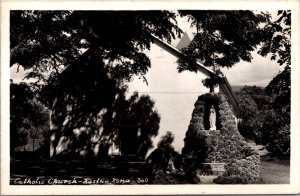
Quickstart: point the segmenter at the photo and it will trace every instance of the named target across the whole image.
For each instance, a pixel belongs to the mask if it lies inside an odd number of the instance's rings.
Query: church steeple
[[[187,33],[188,32],[185,32],[181,39],[178,43],[176,47],[177,49],[181,50],[183,48],[188,46],[191,41]]]

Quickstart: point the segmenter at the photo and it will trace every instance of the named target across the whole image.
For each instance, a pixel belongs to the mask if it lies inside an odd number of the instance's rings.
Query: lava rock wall
[[[195,108],[192,114],[192,118],[184,140],[185,144],[182,153],[186,167],[189,172],[201,171],[202,163],[225,163],[225,172],[213,181],[216,183],[228,184],[243,183],[254,183],[259,179],[260,165],[260,158],[257,152],[249,146],[239,132],[236,125],[236,119],[232,111],[231,107],[228,103],[227,99],[224,95],[215,93],[210,93],[199,96],[199,97],[195,104]],[[216,124],[217,130],[209,130],[209,111],[212,105],[213,105],[216,111]]]

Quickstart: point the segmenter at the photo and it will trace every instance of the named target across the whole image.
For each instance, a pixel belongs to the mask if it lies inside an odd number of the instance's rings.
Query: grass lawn
[[[289,184],[290,182],[290,165],[289,160],[284,160],[270,159],[267,157],[261,157],[261,173],[260,173],[262,180],[262,184]]]

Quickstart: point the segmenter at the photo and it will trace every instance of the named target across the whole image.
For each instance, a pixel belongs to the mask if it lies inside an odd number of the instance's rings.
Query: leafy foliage
[[[151,183],[156,184],[184,184],[192,182],[188,175],[180,169],[182,165],[181,159],[182,159],[181,155],[174,150],[172,143],[174,140],[174,135],[169,130],[166,135],[162,136],[158,144],[156,149],[148,156],[147,160],[147,164],[149,168],[150,173],[150,177]]]
[[[258,112],[257,105],[255,101],[247,94],[241,94],[239,97],[239,109],[241,113],[240,116],[242,119],[255,118],[257,116]]]
[[[271,152],[273,156],[282,157],[287,157],[290,152],[290,83],[289,79],[285,80],[280,74],[273,79],[270,84],[282,84],[277,86],[277,88],[271,88],[270,85],[264,90],[262,88],[254,86],[244,86],[237,95],[239,99],[239,107],[242,120],[239,124],[239,130],[242,135],[248,139],[252,139],[261,144],[266,145],[268,151]],[[286,70],[281,73],[287,78],[290,77],[289,71]]]
[[[275,156],[285,158],[289,157],[290,153],[290,123],[291,111],[290,113],[291,105],[291,66],[286,66],[284,70],[273,78],[273,79],[266,88],[266,92],[270,94],[273,98],[272,105],[272,109],[265,113],[265,119],[261,129],[263,130],[265,135],[264,140],[267,145],[267,149]]]
[[[239,101],[239,108],[241,121],[239,122],[238,127],[240,132],[245,138],[254,140],[258,143],[261,143],[263,138],[263,132],[261,128],[262,126],[265,112],[271,109],[272,103],[272,98],[268,95],[266,93],[263,88],[255,86],[244,86],[240,91],[236,93]]]
[[[245,138],[250,139],[257,140],[255,132],[255,130],[259,123],[257,118],[259,114],[256,103],[255,102],[249,95],[245,95],[245,94],[238,97],[239,99],[239,109],[241,121],[238,125],[238,128],[240,132]]]
[[[119,96],[115,103],[115,109],[116,115],[113,120],[115,124],[120,123],[120,120],[125,111],[130,111],[135,116],[136,120],[139,125],[140,129],[140,134],[137,141],[138,145],[138,153],[137,151],[139,157],[145,158],[146,155],[149,149],[153,147],[152,137],[157,136],[159,128],[160,118],[159,112],[155,110],[155,102],[147,95],[140,95],[136,92],[128,99],[126,99],[126,95],[124,91],[124,94],[119,94]],[[117,136],[114,141],[117,146],[119,145],[120,135],[116,132]]]
[[[164,137],[163,135],[159,143],[158,144],[158,148],[168,149],[169,148],[174,148],[170,145],[173,143],[174,139],[174,136],[169,130]]]
[[[272,55],[271,58],[273,60],[277,59],[278,64],[285,66],[284,70],[274,77],[271,81],[266,88],[266,92],[274,97],[274,103],[273,108],[279,110],[285,107],[290,107],[290,102],[291,80],[291,19],[291,10],[279,10],[277,16],[278,14],[278,19],[274,21],[267,20],[269,21],[262,31],[263,41],[259,53],[263,56],[270,54]]]
[[[272,110],[266,112],[263,125],[262,124],[262,129],[264,136],[263,140],[266,145],[268,151],[270,151],[272,155],[277,157],[284,158],[288,158],[290,154],[290,116],[287,114],[281,112],[287,112],[285,111],[280,112]]]
[[[143,51],[150,48],[150,43],[153,41],[151,35],[154,35],[160,38],[169,41],[175,37],[176,32],[179,36],[181,31],[176,24],[175,13],[167,11],[34,11],[27,10],[23,11],[11,11],[10,20],[11,43],[10,47],[11,57],[10,65],[18,64],[26,69],[31,69],[26,78],[35,78],[42,81],[47,79],[43,73],[47,73],[54,77],[58,75],[64,68],[68,66],[86,49],[99,49],[101,58],[111,62],[111,72],[116,78],[129,80],[132,75],[144,75],[150,66],[150,61]]]
[[[130,111],[134,113],[137,121],[135,126],[140,129],[140,134],[134,143],[138,149],[138,156],[143,157],[147,154],[148,149],[152,147],[152,142],[151,137],[156,136],[159,126],[160,117],[155,109],[153,100],[148,96],[140,96],[135,92],[129,99],[126,97],[127,87],[117,80],[111,77],[109,64],[104,63],[99,50],[91,50],[89,49],[61,73],[57,77],[53,77],[47,85],[39,94],[40,98],[45,104],[51,108],[51,135],[50,148],[51,156],[56,157],[67,155],[76,155],[72,158],[79,156],[81,158],[86,156],[91,158],[107,156],[109,147],[114,143],[116,147],[119,147],[120,139],[119,134],[120,122],[125,111]]]
[[[218,184],[247,184],[256,183],[259,179],[260,163],[260,159],[259,155],[255,154],[253,154],[243,159],[239,160],[235,160],[231,163],[227,165],[226,166],[226,172],[221,176],[215,179],[214,182]]]
[[[246,95],[250,96],[252,100],[256,103],[258,111],[259,110],[264,110],[272,108],[270,103],[272,100],[270,96],[266,93],[264,88],[263,87],[255,86],[247,86],[247,85],[240,89],[240,92],[237,93],[238,97],[240,95]]]
[[[259,107],[260,112],[255,121],[259,122],[256,126],[257,128],[253,130],[260,138],[259,142],[267,145],[267,149],[275,156],[280,157],[288,157],[290,152],[290,125],[291,83],[291,10],[280,10],[277,14],[277,19],[272,21],[270,15],[267,18],[266,24],[260,32],[261,39],[261,46],[258,53],[263,56],[271,55],[271,60],[276,60],[279,65],[285,66],[284,70],[274,77],[265,89],[265,94],[270,98],[263,100],[264,105],[268,105],[268,107],[261,107],[259,103],[261,99],[254,98]],[[248,92],[249,95],[255,95],[255,92]]]
[[[272,97],[272,109],[266,112],[264,118],[265,119],[261,129],[265,132],[265,142],[267,145],[267,149],[275,156],[283,157],[288,157],[290,153],[290,121],[291,89],[291,10],[279,10],[277,16],[279,17],[274,21],[268,20],[266,25],[261,33],[263,39],[262,46],[259,51],[262,56],[266,56],[271,53],[271,60],[276,60],[279,65],[285,66],[284,70],[275,76],[266,88],[266,92]]]
[[[263,14],[256,14],[251,11],[197,11],[190,10],[186,11],[180,11],[181,16],[188,16],[192,26],[196,26],[197,33],[188,47],[182,49],[182,52],[192,59],[201,61],[204,65],[209,67],[212,66],[219,65],[223,67],[230,67],[242,60],[250,62],[252,58],[250,52],[254,50],[257,45],[260,41],[259,36],[260,29],[259,25],[266,20],[266,16]],[[197,72],[197,67],[192,64],[187,63],[182,59],[178,59],[178,68],[179,72],[186,70]]]
[[[262,45],[258,53],[263,56],[268,56],[266,55],[271,54],[271,60],[276,60],[277,58],[277,63],[281,65],[285,65],[290,66],[291,62],[291,10],[279,10],[277,16],[278,14],[278,19],[272,22],[270,17],[268,17],[267,23],[260,33],[262,38]]]
[[[286,66],[284,70],[273,78],[266,88],[266,92],[270,95],[274,97],[274,101],[273,106],[274,109],[279,109],[279,110],[285,107],[289,107],[287,109],[290,114],[289,110],[291,101],[291,68],[290,66]]]
[[[169,131],[165,134],[167,135],[162,136],[160,141],[159,142],[156,149],[148,156],[147,161],[153,171],[152,172],[156,173],[157,171],[155,170],[161,170],[164,172],[166,172],[168,168],[171,158],[173,162],[179,155],[174,149],[172,145],[172,144],[174,140],[174,135]]]
[[[32,151],[36,150],[35,146],[47,145],[48,147],[49,143],[49,129],[50,131],[49,122],[49,112],[47,108],[39,102],[35,100],[32,104],[32,108],[30,112],[30,123],[31,127],[28,134],[30,140],[31,139],[32,140],[31,145],[32,143]],[[39,141],[39,143],[35,142]]]
[[[209,77],[203,80],[202,81],[203,85],[208,88],[210,88],[210,92],[214,92],[214,88],[218,86],[220,84],[224,82],[223,77],[224,77],[223,73],[219,70],[215,70],[216,75],[212,75]]]
[[[10,87],[11,91],[10,98],[11,103],[10,106],[10,143],[11,153],[13,153],[16,147],[26,145],[28,141],[27,140],[27,135],[28,135],[27,131],[30,127],[30,124],[26,114],[30,109],[31,105],[30,101],[33,99],[33,95],[29,88],[25,83],[15,84],[11,82]]]
[[[48,125],[48,114],[44,106],[36,101],[33,93],[27,84],[25,83],[16,84],[11,82],[10,87],[11,92],[10,117],[10,142],[11,146],[10,146],[12,155],[14,153],[17,147],[24,146],[30,142],[27,140],[32,139],[33,141],[33,147],[36,139],[44,139],[42,135],[47,133],[48,129],[49,129]]]

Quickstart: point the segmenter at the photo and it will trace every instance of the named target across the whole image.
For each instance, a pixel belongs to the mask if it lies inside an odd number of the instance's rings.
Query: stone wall
[[[225,96],[221,94],[211,93],[200,95],[195,104],[195,108],[193,112],[189,127],[186,133],[185,144],[182,152],[186,165],[191,165],[187,170],[194,171],[199,171],[203,167],[202,163],[225,163],[225,171],[223,175],[214,180],[217,183],[253,183],[259,179],[259,165],[260,159],[258,153],[247,144],[245,140],[238,131],[236,125],[235,117]],[[217,130],[209,130],[209,110],[213,104],[217,114],[217,119],[216,124]]]

